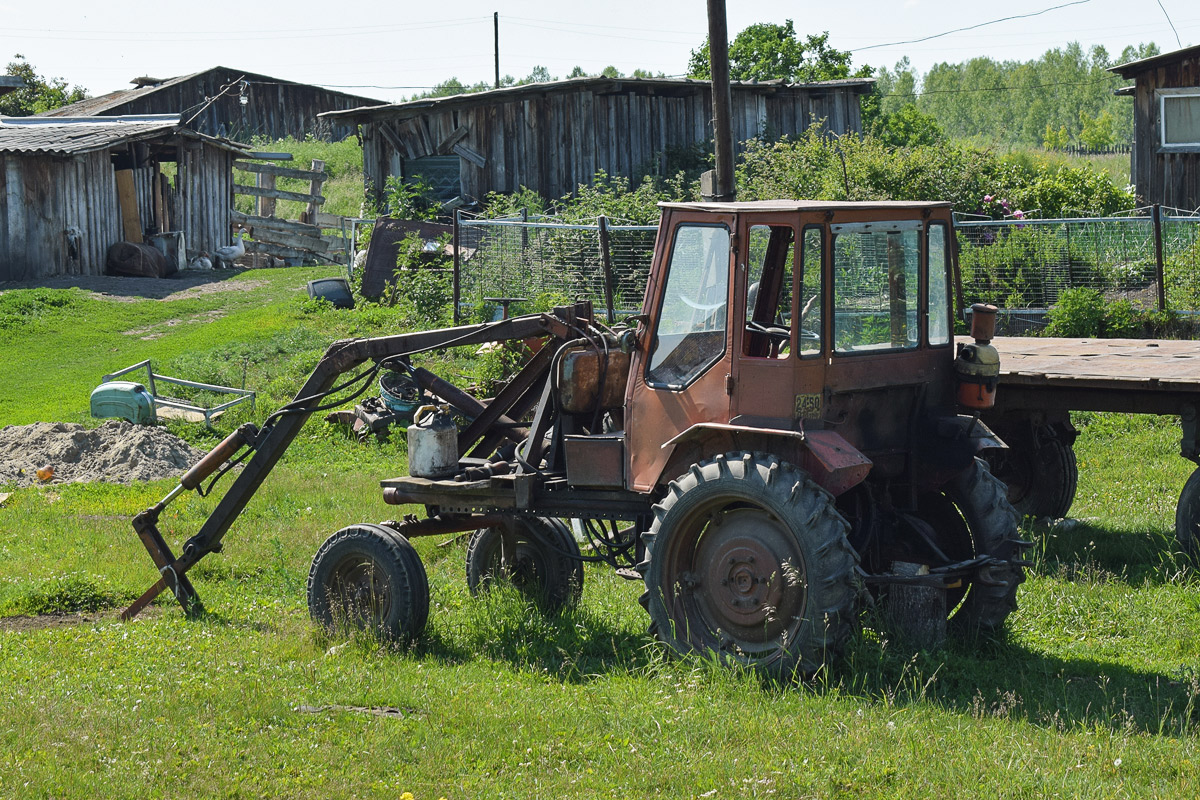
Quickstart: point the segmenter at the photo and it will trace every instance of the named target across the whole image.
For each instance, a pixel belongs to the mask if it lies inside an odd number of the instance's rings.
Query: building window
[[[1187,89],[1159,90],[1162,147],[1184,147],[1193,148],[1200,147],[1200,87]]]
[[[456,155],[448,156],[431,156],[406,160],[404,166],[404,183],[416,183],[422,180],[429,185],[435,198],[442,201],[450,200],[460,194],[460,158]]]

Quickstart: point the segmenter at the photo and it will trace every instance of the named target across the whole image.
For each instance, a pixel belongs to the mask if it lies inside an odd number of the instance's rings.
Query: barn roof
[[[1108,68],[1108,70],[1116,73],[1127,79],[1131,79],[1146,71],[1187,59],[1200,57],[1200,45],[1197,45],[1118,65]]]
[[[235,73],[251,83],[269,83],[296,86],[311,86],[322,91],[370,104],[380,102],[370,98],[348,94],[319,86],[305,84],[264,75],[220,66],[216,66],[205,70],[159,81],[151,78],[139,78],[132,82],[138,84],[135,88],[118,90],[84,100],[39,114],[46,117],[60,116],[73,117],[101,115],[136,100],[156,93],[163,90],[198,78],[211,72]]]
[[[116,145],[179,134],[192,138],[204,140],[223,148],[240,152],[245,148],[232,142],[209,137],[181,128],[178,115],[147,115],[139,116],[63,118],[31,117],[0,117],[0,153],[36,153],[52,155],[74,155],[103,150]]]
[[[0,96],[25,87],[26,83],[23,78],[16,76],[0,75]]]
[[[710,88],[710,81],[688,79],[583,77],[554,81],[533,83],[479,92],[415,100],[403,103],[366,106],[349,110],[324,112],[318,115],[322,118],[352,120],[359,123],[382,118],[413,117],[432,110],[493,103],[532,96],[586,90],[604,94],[632,93],[670,97],[690,96]],[[875,82],[874,78],[852,78],[810,83],[788,83],[781,80],[772,81],[730,82],[734,91],[749,91],[765,94],[784,92],[805,92],[814,94],[837,90],[848,90],[855,94],[868,93]]]

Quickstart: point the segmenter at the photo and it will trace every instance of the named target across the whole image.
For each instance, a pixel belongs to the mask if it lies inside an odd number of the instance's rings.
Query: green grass
[[[350,217],[363,216],[364,182],[362,148],[354,138],[332,143],[311,139],[300,140],[288,138],[279,140],[260,139],[254,142],[255,147],[263,151],[292,153],[294,159],[289,162],[270,162],[297,169],[309,170],[313,160],[323,160],[328,178],[322,185],[321,193],[325,200],[321,208],[324,213]],[[281,200],[276,203],[276,217],[296,220],[307,205],[296,201]],[[278,178],[276,189],[307,193],[310,187],[307,181],[288,178]],[[255,197],[238,196],[237,209],[245,213],[254,213]]]
[[[128,520],[170,490],[172,480],[134,486],[70,485],[16,490],[0,510],[0,797],[399,797],[644,797],[1194,797],[1200,794],[1200,583],[1170,554],[1174,501],[1191,465],[1178,457],[1178,422],[1113,415],[1080,415],[1078,526],[1028,529],[1036,561],[1003,636],[995,642],[953,641],[942,651],[912,653],[868,623],[842,660],[810,685],[782,686],[695,660],[665,660],[646,635],[638,585],[589,566],[582,607],[547,619],[510,591],[471,599],[464,582],[464,545],[416,540],[433,588],[429,631],[411,650],[385,650],[368,639],[325,634],[309,623],[304,594],[309,561],[323,539],[343,525],[404,514],[382,502],[377,481],[406,469],[402,446],[354,443],[326,424],[312,420],[230,532],[224,553],[207,557],[191,575],[209,611],[191,622],[166,600],[129,625],[112,615],[157,577]],[[240,383],[263,391],[258,411],[223,419],[216,435],[179,427],[190,438],[210,442],[244,418],[260,419],[289,396],[331,338],[397,330],[403,323],[392,310],[334,312],[297,299],[305,282],[323,271],[291,269],[244,273],[240,290],[171,301],[111,302],[77,292],[24,291],[0,295],[0,361],[13,378],[0,383],[0,422],[86,421],[87,395],[102,373],[150,356],[169,374]],[[159,526],[173,546],[196,531],[216,502],[189,493],[170,506]],[[86,621],[17,625],[15,615],[79,610]],[[444,375],[469,370],[464,361],[432,359]],[[397,709],[385,717],[356,711],[363,706]],[[165,334],[150,340],[127,332],[146,327]]]

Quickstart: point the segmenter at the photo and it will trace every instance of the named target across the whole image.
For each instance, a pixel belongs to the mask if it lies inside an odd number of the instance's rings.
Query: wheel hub
[[[744,508],[716,515],[705,530],[698,549],[696,564],[702,571],[696,591],[698,601],[706,606],[718,626],[744,640],[764,641],[777,637],[802,611],[804,591],[796,583],[803,570],[789,534],[780,521],[760,509]]]

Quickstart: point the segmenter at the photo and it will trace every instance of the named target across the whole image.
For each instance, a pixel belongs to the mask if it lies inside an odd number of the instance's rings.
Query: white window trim
[[[1165,88],[1156,90],[1158,109],[1159,147],[1160,151],[1173,152],[1189,152],[1200,151],[1200,141],[1185,143],[1167,143],[1166,139],[1165,108],[1165,98],[1170,97],[1200,97],[1200,87],[1187,87],[1183,88]]]

